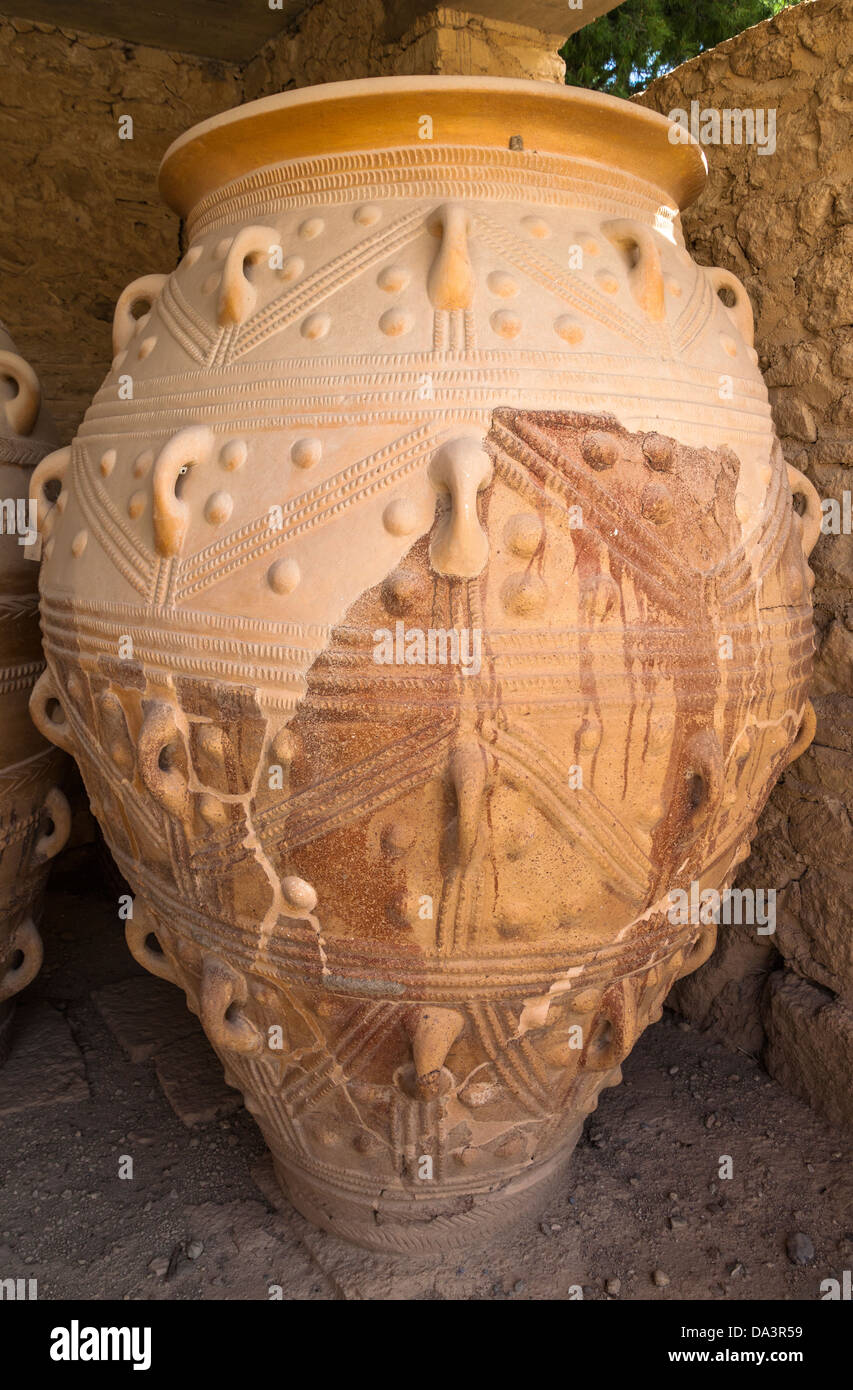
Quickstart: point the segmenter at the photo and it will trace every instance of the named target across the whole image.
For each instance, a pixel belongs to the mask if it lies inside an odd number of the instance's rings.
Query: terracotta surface
[[[26,544],[28,487],[32,470],[57,443],[54,427],[41,405],[41,392],[37,377],[27,362],[16,353],[11,338],[0,324],[0,620],[0,1062],[5,1060],[10,1046],[14,996],[27,985],[41,967],[42,945],[37,925],[48,863],[65,842],[70,826],[68,802],[55,783],[63,760],[33,727],[27,710],[31,689],[44,666],[38,624],[38,567]]]
[[[138,893],[127,937],[137,960],[180,986],[265,1134],[290,1197],[309,1218],[363,1244],[405,1252],[465,1244],[543,1200],[590,1110],[673,983],[713,950],[715,927],[670,923],[668,890],[728,883],[776,775],[810,740],[811,605],[806,557],[820,526],[818,495],[781,458],[753,348],[750,304],[733,275],[697,267],[684,250],[677,207],[702,186],[700,152],[669,144],[663,118],[591,93],[490,79],[352,82],[266,101],[203,126],[166,155],[161,181],[176,205],[189,188],[188,252],[175,272],[131,284],[116,306],[114,364],[73,445],[42,464],[32,486],[43,515],[42,617],[49,668],[30,703],[38,727],[75,756],[117,864]],[[434,140],[419,143],[417,120],[431,113]],[[258,162],[285,148],[289,163],[256,168]]]

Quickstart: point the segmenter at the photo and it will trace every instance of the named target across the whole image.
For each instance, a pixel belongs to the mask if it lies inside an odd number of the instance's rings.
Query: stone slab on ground
[[[241,1094],[225,1084],[219,1061],[202,1032],[198,1030],[190,1036],[173,1043],[155,1056],[155,1068],[158,1079],[165,1095],[179,1119],[189,1128],[207,1124],[236,1112],[243,1104]]]
[[[176,987],[153,976],[129,978],[94,992],[92,998],[111,1033],[133,1063],[144,1062],[178,1041],[198,1032],[198,1022],[187,1008],[184,996]]]
[[[8,1061],[0,1071],[0,1115],[8,1115],[33,1108],[87,1101],[90,1095],[83,1056],[63,1015],[47,1002],[19,1004],[16,1012],[11,1052]]]

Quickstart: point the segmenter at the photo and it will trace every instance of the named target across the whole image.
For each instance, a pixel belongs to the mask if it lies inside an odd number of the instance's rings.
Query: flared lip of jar
[[[232,109],[194,126],[170,145],[159,168],[159,190],[166,203],[185,219],[203,197],[242,177],[268,167],[303,158],[427,145],[492,147],[510,152],[510,137],[521,136],[524,150],[592,161],[654,185],[668,204],[682,209],[699,196],[708,168],[702,149],[692,137],[673,143],[668,136],[673,123],[661,114],[642,106],[588,89],[523,79],[424,76],[359,79],[312,86],[277,94]],[[419,140],[419,120],[431,116],[433,140]]]

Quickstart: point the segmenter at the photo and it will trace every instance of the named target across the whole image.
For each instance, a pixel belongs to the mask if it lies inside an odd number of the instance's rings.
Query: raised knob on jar
[[[480,523],[477,510],[477,496],[491,481],[493,469],[491,461],[478,437],[461,436],[445,442],[433,456],[429,466],[429,478],[437,493],[449,497],[449,507],[437,524],[430,546],[430,564],[437,573],[450,578],[475,578],[482,572],[489,558],[489,540]]]

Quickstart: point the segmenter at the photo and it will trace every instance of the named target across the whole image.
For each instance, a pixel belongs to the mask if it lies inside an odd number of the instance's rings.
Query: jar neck
[[[197,203],[188,217],[187,232],[191,240],[228,226],[272,218],[291,209],[364,201],[383,202],[463,200],[467,202],[504,203],[575,211],[590,210],[608,217],[630,217],[683,246],[678,207],[659,187],[614,165],[572,156],[484,146],[432,144],[307,157],[259,168],[211,192]]]

